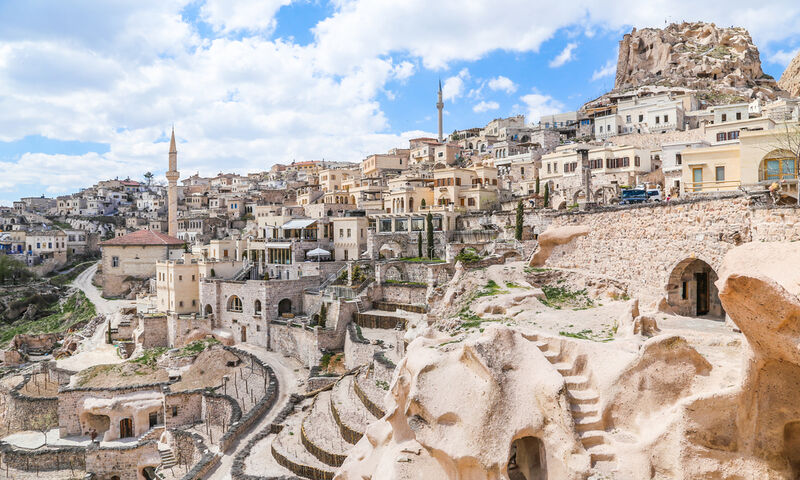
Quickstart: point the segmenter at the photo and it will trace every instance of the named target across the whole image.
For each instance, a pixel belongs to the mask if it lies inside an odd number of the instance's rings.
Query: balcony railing
[[[689,182],[685,184],[685,189],[686,193],[702,193],[711,192],[728,191],[736,189],[742,184],[739,180],[726,180],[724,181]]]

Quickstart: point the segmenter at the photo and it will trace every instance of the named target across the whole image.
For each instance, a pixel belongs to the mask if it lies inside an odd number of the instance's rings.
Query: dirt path
[[[278,353],[268,351],[261,347],[249,344],[235,344],[236,348],[246,351],[256,356],[273,369],[277,379],[279,392],[277,401],[271,410],[255,423],[251,427],[231,448],[228,452],[224,454],[218,466],[205,477],[208,480],[223,480],[231,478],[231,467],[236,453],[245,447],[250,440],[272,422],[275,417],[285,406],[288,402],[290,395],[297,392],[299,387],[297,381],[300,376],[293,371],[299,366],[299,362],[289,359]]]
[[[93,336],[83,341],[75,355],[57,361],[58,367],[75,371],[79,371],[94,365],[119,363],[124,360],[118,356],[114,347],[106,343],[107,322],[95,330]],[[124,300],[109,300],[102,298],[99,290],[92,283],[92,279],[98,268],[99,262],[80,273],[70,285],[81,290],[94,305],[98,314],[102,314],[111,320],[112,325],[116,325],[121,317],[120,310],[127,307],[131,307],[135,305],[134,301]]]

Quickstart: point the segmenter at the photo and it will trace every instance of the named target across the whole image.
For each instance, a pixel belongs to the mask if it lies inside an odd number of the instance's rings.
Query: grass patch
[[[542,290],[546,298],[540,301],[546,305],[555,309],[569,308],[573,310],[581,310],[594,307],[594,302],[589,298],[585,289],[573,291],[563,286],[559,286],[543,285]]]
[[[547,268],[533,267],[525,267],[524,270],[525,273],[539,273],[548,271],[551,270]]]
[[[598,342],[608,342],[613,340],[617,330],[616,326],[612,327],[605,327],[599,332],[595,332],[590,329],[584,329],[577,332],[563,331],[559,331],[559,335],[567,337]]]
[[[473,299],[482,297],[491,296],[508,293],[510,291],[501,289],[499,285],[493,280],[489,280],[485,286],[474,295]]]
[[[459,261],[464,264],[468,264],[477,262],[483,259],[483,258],[475,249],[470,247],[466,247],[460,252],[455,256],[455,261]]]
[[[383,281],[384,284],[397,285],[406,286],[427,287],[427,284],[422,282],[404,281],[398,280],[388,279]]]
[[[505,284],[507,288],[527,289],[529,289],[529,287],[526,287],[518,284],[514,282],[509,282],[508,280]]]
[[[51,285],[58,286],[64,286],[74,281],[77,276],[88,268],[96,262],[94,261],[89,261],[77,265],[70,272],[56,275],[49,279],[48,281]]]
[[[131,362],[136,364],[153,368],[156,366],[158,358],[159,358],[167,351],[167,347],[155,347],[153,348],[144,350],[142,354],[138,357],[129,361]]]
[[[212,346],[221,343],[215,338],[208,338],[194,341],[187,345],[182,348],[177,355],[179,357],[186,357],[193,356],[197,355]]]
[[[332,357],[331,353],[330,353],[325,352],[322,356],[320,360],[320,368],[325,370],[329,367],[330,361]]]
[[[18,334],[30,334],[55,333],[67,331],[79,323],[91,320],[96,314],[95,305],[88,300],[82,292],[78,291],[70,296],[63,304],[57,306],[55,311],[41,318],[34,320],[18,320],[12,324],[0,326],[0,345],[6,345]]]
[[[446,261],[437,257],[432,258],[424,257],[404,257],[399,259],[400,261],[416,263],[443,263]]]
[[[376,380],[376,386],[381,389],[387,391],[389,390],[389,385],[386,381],[380,380]]]

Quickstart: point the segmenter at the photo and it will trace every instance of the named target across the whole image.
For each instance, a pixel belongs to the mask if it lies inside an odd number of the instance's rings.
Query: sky
[[[633,28],[662,27],[668,22],[700,20],[747,27],[760,51],[763,70],[777,79],[800,48],[800,4],[797,0],[745,1],[640,0],[548,2],[537,0],[402,0],[0,0],[0,206],[24,196],[68,194],[107,178],[140,178],[149,170],[162,180],[167,166],[169,130],[174,126],[178,143],[178,165],[182,175],[264,171],[276,163],[307,160],[359,161],[369,154],[407,145],[408,138],[436,134],[436,94],[439,78],[445,87],[444,131],[480,126],[495,118],[524,113],[528,123],[542,115],[572,110],[613,88],[618,41]]]

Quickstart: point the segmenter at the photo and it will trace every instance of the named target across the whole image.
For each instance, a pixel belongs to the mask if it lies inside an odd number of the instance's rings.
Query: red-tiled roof
[[[140,230],[127,234],[123,236],[108,240],[100,243],[101,246],[143,246],[158,245],[181,246],[186,243],[182,240],[163,233],[150,230]]]

